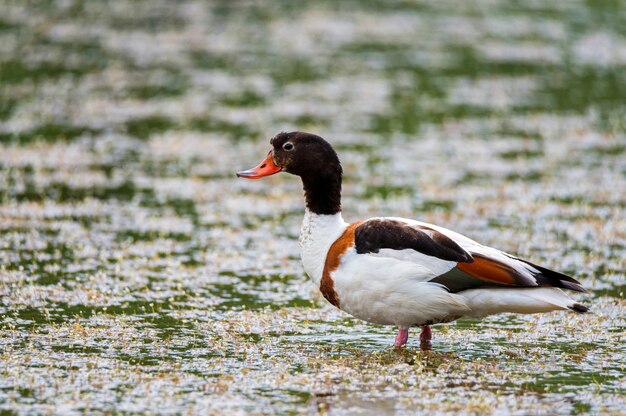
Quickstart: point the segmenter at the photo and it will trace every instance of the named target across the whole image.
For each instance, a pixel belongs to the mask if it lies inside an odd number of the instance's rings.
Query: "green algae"
[[[143,140],[149,139],[153,134],[157,134],[174,128],[175,124],[171,119],[165,116],[154,115],[142,118],[130,120],[125,123],[125,129],[128,134]]]
[[[48,123],[26,131],[11,133],[4,133],[0,134],[0,142],[11,144],[27,144],[38,141],[47,141],[51,142],[58,141],[69,141],[84,136],[92,136],[98,133],[98,130],[85,126],[75,126],[63,124],[52,123]]]

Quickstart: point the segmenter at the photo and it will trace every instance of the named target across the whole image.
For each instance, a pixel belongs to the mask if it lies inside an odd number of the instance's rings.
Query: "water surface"
[[[0,11],[0,408],[8,414],[104,412],[141,413],[222,413],[441,414],[623,414],[625,393],[626,187],[626,12],[623,2],[407,1],[288,2],[115,1],[1,2]],[[378,215],[398,215],[441,224],[483,242],[575,276],[591,293],[573,295],[593,310],[591,314],[553,313],[536,316],[507,315],[435,326],[433,353],[420,353],[414,332],[406,351],[392,350],[394,329],[359,322],[329,306],[301,271],[297,238],[304,207],[298,179],[285,174],[254,182],[234,179],[234,171],[255,165],[268,151],[268,139],[279,130],[305,129],[328,138],[338,149],[346,174],[343,203],[346,220]]]

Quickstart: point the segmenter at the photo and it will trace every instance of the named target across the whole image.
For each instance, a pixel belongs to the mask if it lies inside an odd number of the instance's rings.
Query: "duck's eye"
[[[283,147],[284,150],[289,151],[293,149],[294,147],[294,145],[292,143],[288,142],[284,144]]]

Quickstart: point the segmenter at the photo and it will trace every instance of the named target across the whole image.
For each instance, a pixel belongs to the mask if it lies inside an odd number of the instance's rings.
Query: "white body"
[[[422,254],[412,249],[400,250],[382,249],[377,253],[357,254],[353,246],[342,256],[339,267],[331,273],[341,309],[360,319],[377,324],[393,325],[406,329],[412,326],[446,322],[465,316],[479,317],[502,312],[535,313],[568,308],[575,302],[560,289],[551,287],[507,288],[480,288],[451,293],[440,284],[428,281],[451,270],[457,263]],[[332,244],[343,234],[348,225],[339,213],[334,215],[318,215],[307,210],[303,222],[300,240],[302,261],[305,271],[319,288],[327,253]],[[533,281],[532,266],[514,259],[499,250],[484,246],[455,232],[431,224],[400,218],[389,218],[406,223],[428,227],[447,236],[468,252],[481,254],[505,263]]]

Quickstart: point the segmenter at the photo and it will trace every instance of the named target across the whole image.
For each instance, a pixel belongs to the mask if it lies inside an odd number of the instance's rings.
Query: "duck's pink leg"
[[[397,347],[401,347],[405,345],[407,343],[408,339],[408,329],[399,329],[397,336],[396,335],[394,346]]]
[[[432,350],[432,345],[431,341],[432,337],[432,333],[429,325],[424,325],[423,324],[422,329],[420,336],[420,346],[421,350]]]

